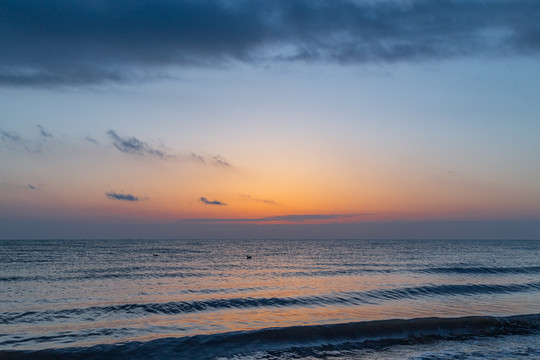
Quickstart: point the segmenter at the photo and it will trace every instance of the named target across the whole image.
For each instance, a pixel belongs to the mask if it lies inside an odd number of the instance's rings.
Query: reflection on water
[[[507,316],[540,313],[540,244],[533,241],[336,241],[324,240],[168,241],[16,241],[0,243],[0,346],[15,349],[41,349],[135,341],[280,327],[346,323],[374,320],[481,315]]]

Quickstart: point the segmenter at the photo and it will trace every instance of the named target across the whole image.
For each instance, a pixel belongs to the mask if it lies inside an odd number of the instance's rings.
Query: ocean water
[[[334,240],[71,240],[32,241],[0,241],[0,359],[407,359],[540,359],[540,241],[471,241],[405,240],[398,241]]]

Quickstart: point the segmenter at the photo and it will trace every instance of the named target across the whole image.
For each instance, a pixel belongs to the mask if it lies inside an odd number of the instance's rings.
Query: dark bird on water
[[[250,255],[246,255],[247,260],[248,259],[252,259],[252,256]]]

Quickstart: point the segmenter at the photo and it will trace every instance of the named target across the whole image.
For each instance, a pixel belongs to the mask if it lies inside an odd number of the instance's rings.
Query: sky
[[[0,5],[0,226],[0,239],[101,238],[468,238],[540,239],[540,24],[540,2],[533,0],[450,0],[430,1],[408,0],[216,0],[92,1],[68,0],[36,1],[4,0]]]

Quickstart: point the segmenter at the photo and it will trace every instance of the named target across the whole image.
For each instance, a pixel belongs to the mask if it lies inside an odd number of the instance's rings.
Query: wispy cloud
[[[204,164],[211,165],[217,167],[222,167],[227,168],[232,166],[225,158],[219,155],[209,156],[204,156],[193,152],[188,155],[182,156],[183,159],[194,162]]]
[[[22,141],[21,135],[16,132],[11,132],[0,130],[0,139],[1,139],[6,142],[8,142],[21,143]]]
[[[175,159],[183,161],[188,161],[220,167],[233,167],[225,158],[219,155],[208,157],[192,152],[187,155],[178,154],[180,155],[171,154],[164,149],[158,149],[152,146],[147,142],[132,136],[120,136],[115,130],[109,129],[107,134],[115,148],[121,152],[132,155],[141,156],[147,155],[163,159]],[[88,137],[86,139],[91,142],[97,143],[97,141]]]
[[[87,136],[86,135],[85,140],[96,145],[100,145],[100,142],[97,140],[89,136]]]
[[[116,149],[124,153],[134,155],[143,156],[147,155],[154,156],[164,159],[174,157],[173,155],[168,154],[161,150],[156,149],[151,146],[147,143],[134,137],[123,137],[119,135],[113,130],[109,130],[107,133]]]
[[[360,213],[358,214],[314,214],[292,215],[285,215],[268,217],[252,218],[205,218],[187,219],[181,220],[181,222],[198,223],[224,223],[233,222],[238,223],[261,222],[273,222],[296,223],[314,222],[321,221],[328,222],[337,221],[349,218],[353,218],[363,216],[368,216],[375,215],[372,213]]]
[[[322,1],[304,0],[258,0],[242,1],[210,0],[205,1],[179,0],[130,1],[122,6],[107,2],[56,0],[53,12],[48,2],[34,1],[4,0],[2,4],[0,42],[0,84],[6,86],[30,86],[79,85],[129,81],[135,81],[172,66],[211,66],[233,61],[252,63],[264,61],[326,61],[338,64],[435,60],[456,57],[479,57],[520,55],[535,56],[540,53],[538,18],[540,2],[536,0],[451,0],[365,1],[343,0]]]
[[[49,132],[44,129],[44,127],[38,124],[38,125],[35,126],[39,129],[40,133],[40,135],[42,138],[46,138],[53,137],[53,135]]]
[[[175,160],[183,162],[190,162],[218,168],[233,168],[230,162],[220,155],[201,155],[194,152],[188,153],[179,153],[175,154],[168,150],[166,146],[162,144],[155,146],[134,136],[125,136],[121,135],[116,131],[111,129],[106,132],[108,143],[112,145],[116,150],[126,154],[142,157],[146,156],[166,160]],[[49,148],[66,146],[67,144],[60,139],[54,137],[54,135],[39,123],[36,127],[39,135],[31,137],[23,137],[19,132],[0,129],[0,147],[1,145],[14,150],[24,150],[33,153],[41,153],[44,149]],[[87,135],[83,140],[100,147],[102,143],[95,138]]]
[[[223,206],[227,205],[226,203],[219,201],[215,200],[211,201],[209,200],[205,197],[200,197],[199,201],[206,205],[214,205]]]
[[[260,218],[260,221],[280,221],[301,222],[315,220],[336,220],[358,216],[358,214],[309,214],[305,215],[288,215],[276,216],[272,217]],[[372,215],[365,213],[361,215]]]
[[[40,153],[42,149],[43,142],[40,140],[36,140],[32,141],[24,138],[18,133],[13,131],[8,131],[0,130],[0,139],[4,145],[8,148],[20,150],[21,149],[25,150],[32,153]]]
[[[229,162],[227,162],[222,156],[216,155],[218,156],[214,156],[210,159],[212,160],[211,162],[214,166],[221,167],[229,167],[231,166]]]
[[[107,198],[111,199],[112,200],[118,200],[134,202],[136,201],[140,201],[140,198],[131,194],[127,194],[112,192],[107,192],[106,194]]]
[[[188,159],[195,162],[206,163],[206,161],[204,157],[198,154],[192,153],[187,156]]]
[[[251,195],[245,194],[240,194],[240,197],[246,200],[263,203],[265,204],[274,205],[281,205],[275,201],[271,200],[256,198],[252,197]]]

